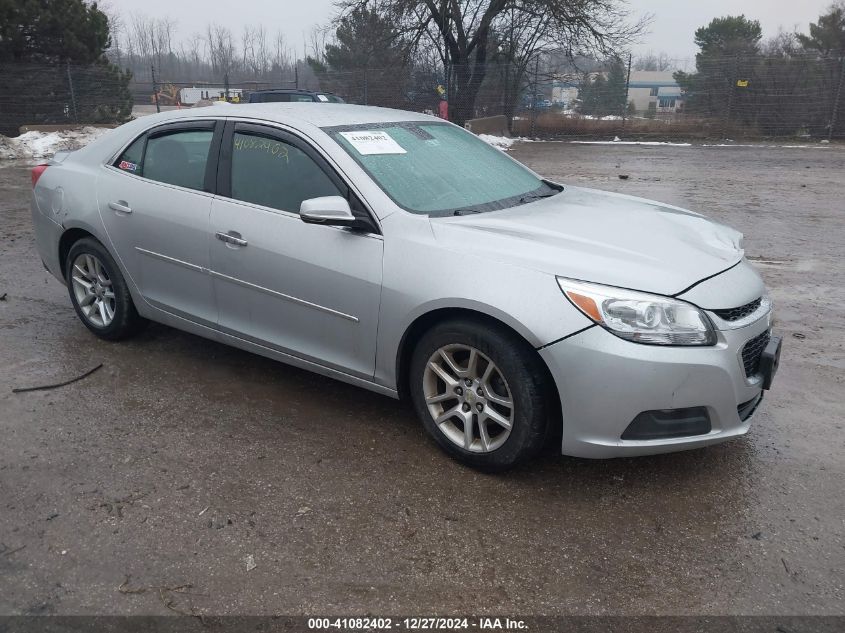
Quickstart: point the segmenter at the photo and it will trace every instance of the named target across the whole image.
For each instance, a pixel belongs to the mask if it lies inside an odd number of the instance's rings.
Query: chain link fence
[[[129,88],[129,74],[107,63],[82,66],[67,64],[52,65],[0,63],[0,133],[9,136],[17,135],[21,126],[35,124],[46,125],[93,124],[121,123],[131,118],[133,101]]]
[[[196,81],[189,76],[158,76],[154,68],[140,81],[110,63],[88,66],[13,64],[0,64],[0,134],[16,135],[20,126],[36,124],[90,124],[121,123],[135,116],[162,109],[191,107],[202,101],[248,101],[250,92],[271,88],[283,88],[331,92],[352,103],[382,106],[441,115],[463,124],[470,118],[504,115],[512,135],[543,138],[706,139],[757,139],[768,138],[845,139],[845,53],[822,56],[806,54],[699,60],[696,71],[685,73],[631,70],[626,62],[593,63],[588,70],[574,68],[556,69],[541,60],[521,67],[497,63],[488,65],[481,80],[465,81],[474,69],[405,67],[312,72],[254,79],[245,73],[226,73],[216,81]]]

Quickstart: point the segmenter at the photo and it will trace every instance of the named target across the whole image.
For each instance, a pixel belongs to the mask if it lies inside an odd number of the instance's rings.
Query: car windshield
[[[434,216],[463,215],[512,207],[556,194],[560,188],[542,180],[531,172],[473,134],[447,123],[428,122],[410,123],[401,122],[324,128],[370,175],[392,200],[407,211]]]

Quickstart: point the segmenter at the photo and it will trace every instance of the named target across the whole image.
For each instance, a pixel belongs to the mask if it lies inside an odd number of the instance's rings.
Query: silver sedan
[[[646,200],[559,184],[541,177],[463,129],[423,114],[352,105],[296,103],[209,107],[150,116],[125,124],[77,152],[61,154],[33,170],[32,214],[39,253],[47,269],[66,285],[78,317],[97,337],[125,339],[150,319],[394,397],[409,397],[428,432],[445,451],[468,464],[489,470],[505,469],[536,454],[550,437],[560,438],[563,454],[585,457],[641,455],[705,446],[744,434],[777,368],[781,340],[771,334],[771,304],[760,277],[744,258],[740,233],[692,212]]]

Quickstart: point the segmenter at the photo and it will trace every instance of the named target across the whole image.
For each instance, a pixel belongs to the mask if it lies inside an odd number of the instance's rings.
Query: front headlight
[[[586,316],[620,338],[644,344],[686,346],[716,344],[716,336],[711,323],[703,311],[689,303],[666,297],[557,277],[557,281],[565,296]]]

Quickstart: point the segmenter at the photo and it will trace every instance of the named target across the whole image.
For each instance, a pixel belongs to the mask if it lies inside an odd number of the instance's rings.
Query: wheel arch
[[[75,243],[82,239],[90,237],[102,244],[102,240],[90,231],[81,227],[72,227],[65,230],[59,239],[58,248],[59,263],[62,279],[67,279],[67,258],[70,250]]]
[[[75,223],[70,225],[65,225],[65,229],[59,238],[58,249],[60,271],[65,284],[67,277],[67,256],[74,243],[84,238],[90,238],[95,240],[109,253],[126,281],[131,296],[137,308],[145,303],[136,286],[134,280],[125,268],[122,260],[117,254],[108,240],[98,234],[96,230],[84,223]]]
[[[549,390],[549,399],[560,420],[560,398],[556,383],[547,364],[537,351],[537,347],[520,331],[503,320],[476,309],[464,307],[438,307],[417,316],[404,332],[397,350],[396,365],[396,384],[400,399],[406,400],[409,394],[410,361],[417,343],[427,331],[441,323],[452,320],[470,320],[504,330],[523,341],[532,354],[536,355],[539,365],[544,369]]]

